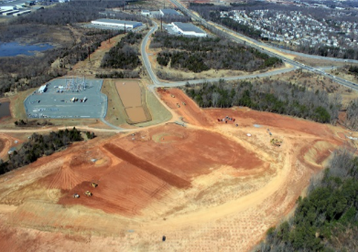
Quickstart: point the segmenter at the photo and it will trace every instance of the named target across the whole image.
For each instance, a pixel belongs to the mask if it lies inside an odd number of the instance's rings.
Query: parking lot
[[[107,96],[100,92],[104,80],[92,80],[73,77],[75,78],[59,79],[53,80],[47,84],[47,88],[45,92],[42,93],[37,90],[25,99],[24,104],[28,118],[100,118],[105,117],[107,109]]]

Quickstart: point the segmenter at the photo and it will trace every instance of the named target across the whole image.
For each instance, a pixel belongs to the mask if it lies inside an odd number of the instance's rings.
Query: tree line
[[[335,124],[338,119],[338,113],[341,106],[341,100],[339,96],[329,96],[326,91],[312,90],[284,81],[266,79],[262,81],[243,81],[229,84],[222,80],[217,83],[206,83],[202,84],[197,87],[190,87],[188,84],[185,88],[186,93],[201,107],[218,107],[222,108],[236,106],[245,106],[260,111],[264,111],[294,116],[312,120],[318,122]]]
[[[93,53],[100,45],[102,41],[106,40],[112,36],[119,34],[119,31],[108,31],[99,33],[92,30],[93,29],[78,28],[78,32],[88,33],[82,37],[80,42],[66,47],[50,49],[36,56],[0,57],[0,95],[13,90],[16,88],[19,92],[30,88],[37,87],[45,83],[54,78],[65,75],[72,65],[87,58],[89,54]],[[51,67],[51,65],[56,59],[60,59],[60,63],[58,68]]]
[[[247,71],[254,71],[280,65],[282,61],[275,57],[271,57],[266,54],[262,53],[255,49],[246,47],[230,41],[229,40],[216,37],[217,38],[192,38],[181,36],[171,36],[164,32],[159,32],[159,31],[154,34],[154,38],[151,44],[151,48],[166,48],[157,54],[157,63],[163,66],[170,66],[171,68],[180,69],[185,69],[194,72],[200,72],[211,69],[227,69]]]
[[[308,196],[304,198],[299,198],[297,202],[297,207],[293,217],[277,226],[269,229],[265,240],[256,251],[285,251],[289,252],[294,251],[358,251],[358,242],[356,238],[358,235],[358,158],[351,152],[346,149],[339,149],[334,152],[333,157],[327,169],[322,172],[318,178],[311,181]]]
[[[101,67],[106,68],[112,68],[127,69],[132,70],[136,68],[142,64],[139,58],[139,52],[137,48],[140,43],[142,39],[142,34],[138,33],[129,32],[116,46],[110,49],[110,51],[105,54],[103,58],[101,63]]]
[[[0,159],[0,174],[3,174],[12,170],[29,164],[36,161],[39,158],[45,155],[48,156],[59,150],[66,147],[73,142],[80,141],[84,140],[80,132],[74,126],[72,130],[60,130],[57,132],[52,132],[48,135],[41,135],[34,133],[27,142],[24,143],[20,149],[9,154],[9,161],[4,162]],[[85,132],[88,139],[92,139],[96,137],[94,133],[89,132]]]
[[[358,130],[358,99],[354,99],[356,100],[351,101],[347,108],[345,122],[345,126],[353,130]]]

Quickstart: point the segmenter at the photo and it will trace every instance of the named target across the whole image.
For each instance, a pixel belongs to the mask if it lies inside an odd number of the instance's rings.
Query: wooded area
[[[102,60],[101,67],[106,68],[112,68],[127,69],[132,70],[136,68],[142,64],[139,58],[139,54],[138,47],[142,39],[142,33],[137,33],[129,32],[115,47],[111,48],[109,52],[105,54]]]
[[[354,99],[356,100],[350,101],[352,102],[348,105],[346,113],[345,126],[353,130],[358,130],[358,99]]]
[[[339,96],[329,96],[326,91],[313,90],[309,90],[302,86],[295,85],[284,81],[266,79],[262,81],[243,81],[232,84],[226,83],[223,79],[217,83],[207,83],[200,85],[196,88],[186,87],[185,90],[188,95],[195,100],[200,107],[220,107],[245,106],[257,110],[289,115],[324,123],[330,123],[335,124],[338,118],[338,113],[341,106],[341,100]]]
[[[24,143],[21,148],[17,151],[13,151],[13,153],[9,155],[9,161],[4,162],[0,159],[0,174],[3,174],[12,170],[29,164],[35,161],[42,156],[46,155],[47,156],[52,154],[56,151],[60,150],[73,142],[82,141],[83,137],[81,136],[81,132],[74,127],[72,130],[60,130],[57,132],[52,132],[48,135],[40,135],[35,133],[30,137],[29,141]],[[86,132],[87,139],[91,139],[95,137],[95,133]]]
[[[227,69],[249,71],[249,72],[276,66],[283,64],[281,60],[275,57],[270,57],[266,54],[260,52],[255,49],[246,47],[222,38],[192,38],[181,36],[176,36],[168,35],[166,32],[155,32],[154,38],[150,46],[152,48],[162,48],[164,51],[159,52],[157,56],[158,63],[163,66],[169,66],[176,69],[183,69],[198,73],[206,70],[213,69],[217,70],[222,69]]]
[[[328,168],[321,173],[317,179],[312,180],[307,197],[298,199],[297,206],[293,217],[277,226],[269,229],[266,239],[256,251],[283,251],[287,252],[296,251],[358,251],[358,242],[356,238],[358,235],[358,158],[346,149],[341,149],[334,152],[333,157]]]

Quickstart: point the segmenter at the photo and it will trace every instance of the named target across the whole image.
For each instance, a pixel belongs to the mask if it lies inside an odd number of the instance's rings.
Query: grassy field
[[[12,115],[13,118],[18,120],[19,119],[26,119],[27,117],[25,110],[24,103],[24,101],[26,98],[28,96],[36,90],[38,88],[33,88],[22,92],[20,92],[13,96],[9,97],[10,101],[10,107]]]

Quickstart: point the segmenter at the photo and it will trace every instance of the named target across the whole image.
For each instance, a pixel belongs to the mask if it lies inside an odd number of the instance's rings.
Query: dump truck
[[[80,195],[76,193],[76,194],[73,195],[74,198],[79,198],[80,196]]]
[[[96,183],[92,182],[91,185],[94,189],[95,188],[99,185]]]

